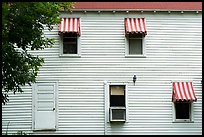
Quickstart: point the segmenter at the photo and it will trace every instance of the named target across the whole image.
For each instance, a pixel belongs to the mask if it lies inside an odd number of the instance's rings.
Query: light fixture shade
[[[135,83],[137,78],[135,74],[133,77],[133,82]]]

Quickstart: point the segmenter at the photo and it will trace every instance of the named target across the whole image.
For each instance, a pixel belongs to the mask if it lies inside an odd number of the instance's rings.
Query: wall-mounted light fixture
[[[135,74],[133,77],[134,86],[137,78]]]

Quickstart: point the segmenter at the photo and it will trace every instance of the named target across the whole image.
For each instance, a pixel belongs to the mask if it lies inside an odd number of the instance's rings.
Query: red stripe
[[[130,25],[131,27],[130,23],[129,18],[127,18],[127,26],[128,30],[126,30],[130,33],[131,32]]]
[[[63,32],[67,31],[65,30],[66,24],[67,23],[65,17],[64,20]]]
[[[69,25],[68,23],[68,29],[69,27],[68,32],[71,32],[71,27],[70,29],[71,23],[71,19],[69,17],[68,21]]]
[[[129,17],[127,21],[128,21],[128,29],[131,34],[132,29],[131,31],[131,23]]]
[[[70,18],[68,18],[68,23],[67,21],[68,25],[68,31],[66,32],[70,32]]]
[[[77,31],[80,32],[80,31],[79,28],[80,30],[79,23],[80,25],[79,18],[77,18],[77,19]]]
[[[71,32],[70,25],[71,27],[71,19],[69,17],[68,22],[69,23],[68,26],[69,24],[68,28],[68,32]]]
[[[192,82],[190,82],[191,88],[192,89],[195,100],[196,102],[197,100],[197,99],[194,91]]]
[[[142,20],[145,33],[146,33],[146,26],[144,18]]]
[[[180,99],[179,98],[176,88],[176,84],[174,83],[173,82],[174,95],[176,101]]]
[[[136,19],[134,17],[134,24],[136,32],[138,32],[136,25]]]
[[[175,89],[176,100],[179,100],[180,99],[178,95],[176,87],[176,83],[174,83],[174,91]]]
[[[78,17],[77,21],[78,19],[77,26],[77,31],[80,36],[80,21]]]
[[[129,18],[127,18],[127,30],[129,34],[131,31],[131,27],[129,26],[131,26]]]
[[[72,19],[72,32],[74,32],[74,27],[75,25],[74,20],[76,19]]]

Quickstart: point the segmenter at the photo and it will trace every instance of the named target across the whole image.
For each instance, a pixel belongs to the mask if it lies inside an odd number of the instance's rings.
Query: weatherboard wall
[[[55,43],[52,48],[48,48],[38,51],[31,51],[31,53],[45,58],[45,62],[38,75],[37,81],[54,81],[58,82],[58,128],[56,131],[34,132],[34,134],[130,134],[173,134],[189,135],[192,134],[202,134],[202,88],[201,84],[202,76],[202,13],[187,12],[183,13],[179,12],[170,13],[166,12],[129,13],[95,12],[89,12],[85,13],[73,12],[72,14],[64,13],[60,17],[79,17],[80,21],[81,37],[80,35],[81,57],[78,58],[59,57],[60,51],[60,39],[58,34],[57,25],[51,32],[44,30],[47,37],[55,39]],[[25,92],[21,94],[10,95],[10,102],[6,105],[2,107],[2,132],[5,133],[9,121],[8,133],[14,133],[20,130],[32,133],[32,87],[24,86]],[[105,122],[105,113],[104,82],[128,82],[128,122],[121,124],[111,124]],[[196,95],[198,99],[194,104],[194,123],[173,123],[172,112],[172,81],[192,81]],[[147,34],[146,39],[146,58],[129,58],[125,57],[125,41],[124,18],[129,17],[144,17],[146,21]],[[138,77],[134,86],[133,80],[134,73]]]

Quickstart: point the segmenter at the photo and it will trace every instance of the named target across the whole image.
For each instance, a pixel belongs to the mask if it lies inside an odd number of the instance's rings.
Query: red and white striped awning
[[[143,18],[125,18],[125,30],[126,34],[135,33],[144,33],[146,36],[147,32],[145,23],[145,19]]]
[[[172,97],[174,98],[172,98],[174,102],[177,101],[197,101],[197,100],[194,90],[192,82],[173,82],[173,95]]]
[[[79,36],[80,34],[80,22],[79,18],[62,18],[60,23],[59,26],[58,30],[60,33],[71,32],[76,32]]]

